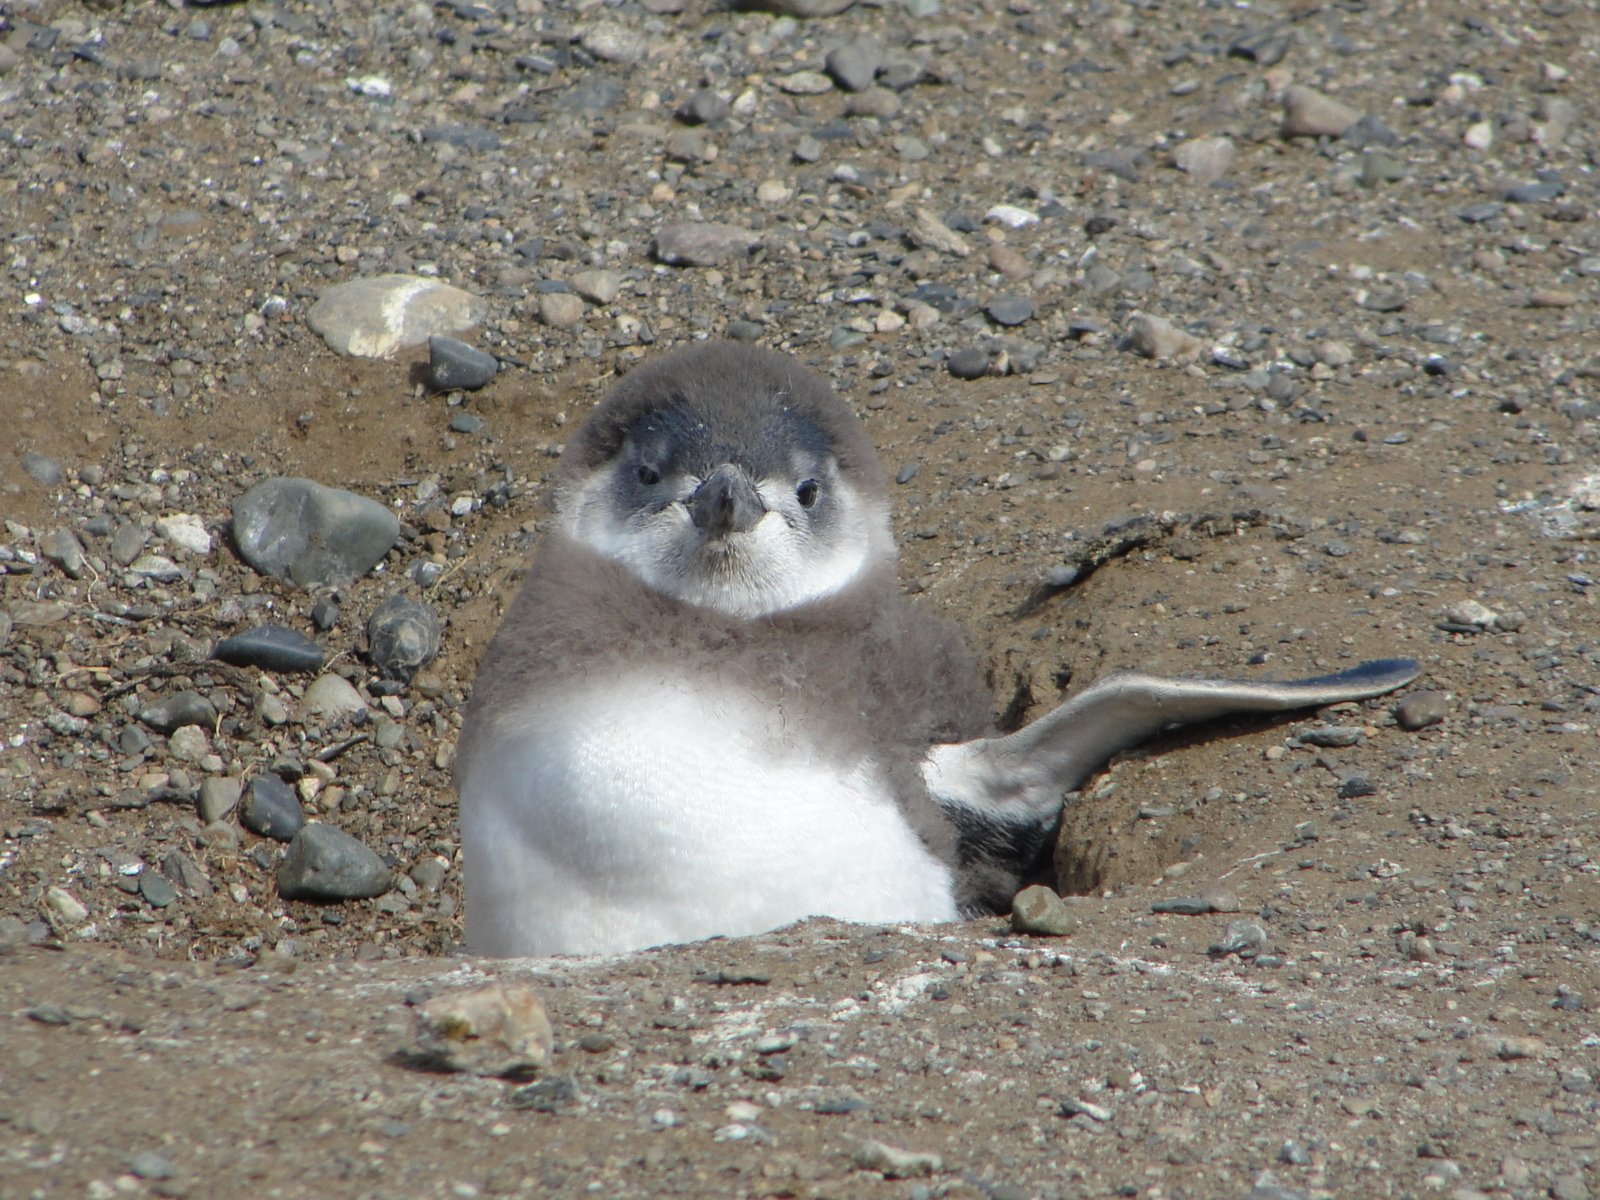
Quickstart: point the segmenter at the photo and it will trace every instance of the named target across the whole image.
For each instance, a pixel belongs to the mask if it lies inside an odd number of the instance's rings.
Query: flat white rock
[[[486,302],[466,291],[427,277],[392,274],[354,280],[329,288],[307,314],[308,325],[336,352],[359,357],[382,358],[391,356],[400,349],[425,343],[431,335],[456,333],[482,323],[489,311]]]

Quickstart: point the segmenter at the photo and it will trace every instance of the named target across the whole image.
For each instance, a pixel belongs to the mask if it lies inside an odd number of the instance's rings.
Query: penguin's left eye
[[[810,509],[817,501],[820,491],[820,486],[817,481],[808,479],[800,483],[796,490],[796,495],[802,507]]]
[[[636,469],[636,478],[641,485],[652,486],[660,482],[661,477],[659,470],[648,464],[640,464]]]

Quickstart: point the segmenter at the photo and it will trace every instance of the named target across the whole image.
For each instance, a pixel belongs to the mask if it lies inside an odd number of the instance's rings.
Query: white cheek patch
[[[791,488],[766,482],[757,488],[770,511],[751,529],[737,536],[726,559],[717,560],[682,504],[674,503],[658,512],[638,512],[619,521],[607,494],[613,479],[602,471],[589,480],[562,505],[562,520],[570,536],[625,567],[649,587],[685,602],[747,619],[785,611],[829,597],[850,584],[873,562],[894,553],[887,509],[881,502],[864,500],[847,482],[831,484],[838,518],[823,537],[804,529],[803,512]]]

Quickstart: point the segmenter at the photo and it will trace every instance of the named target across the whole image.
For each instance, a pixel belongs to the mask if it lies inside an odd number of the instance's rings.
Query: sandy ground
[[[1299,5],[1256,11],[1018,3],[914,16],[897,4],[789,25],[768,14],[594,6],[4,6],[0,207],[9,241],[0,371],[3,605],[0,664],[0,1196],[375,1196],[1587,1196],[1600,1190],[1600,865],[1596,861],[1596,406],[1595,15],[1582,5]],[[905,586],[971,632],[1006,719],[1027,719],[1107,669],[1293,677],[1399,654],[1418,658],[1445,719],[1404,730],[1389,699],[1283,720],[1233,722],[1169,735],[1113,764],[1068,806],[1057,863],[1083,919],[1069,939],[1015,937],[1001,919],[911,930],[810,923],[766,936],[591,962],[494,963],[462,956],[451,750],[473,672],[544,517],[547,481],[566,431],[633,360],[741,320],[825,373],[860,412],[892,475]],[[311,597],[255,576],[227,541],[231,499],[266,474],[301,474],[391,503],[407,530],[383,570],[340,591],[331,668],[365,687],[364,616],[408,585],[447,621],[442,655],[407,693],[371,707],[400,731],[307,766],[353,733],[297,712],[304,679],[205,663],[213,639],[266,619],[312,632]],[[335,357],[303,321],[323,287],[359,275],[421,268],[490,298],[491,318],[469,335],[508,363],[491,387],[467,397],[428,394],[416,350],[384,362]],[[198,782],[298,763],[310,808],[383,852],[407,885],[378,900],[319,907],[276,896],[277,844],[197,821]],[[533,984],[551,1015],[555,1054],[535,1084],[416,1069],[416,1004],[493,978]],[[845,115],[856,94],[794,78],[863,34],[923,72],[871,115]],[[764,250],[713,270],[653,263],[651,231],[692,215],[758,229]],[[1308,83],[1376,119],[1393,140],[1283,138],[1283,87]],[[204,761],[180,761],[160,733],[124,741],[144,704],[192,688],[219,707]],[[1147,517],[1148,539],[1060,594],[1037,585],[1109,523]],[[617,271],[623,289],[569,326],[542,321],[538,289],[596,267]],[[1198,337],[1189,361],[1151,361],[1126,346],[1136,311],[1159,314]],[[128,525],[181,569],[175,581],[137,577],[111,550]],[[1173,166],[1177,146],[1226,136],[1236,155],[1214,185]],[[216,548],[186,556],[153,531],[171,513],[199,515]],[[916,244],[919,208],[963,226],[970,254]],[[958,382],[945,357],[986,346],[1014,372]],[[672,114],[702,86],[730,101],[729,116],[691,127]],[[1166,916],[1159,901],[1220,893],[1232,911]],[[1035,315],[1004,329],[983,311],[1000,297],[1027,296]],[[1250,957],[1215,949],[1241,918],[1267,936]],[[45,547],[63,527],[88,551],[76,578]],[[637,63],[611,61],[599,24],[644,42]],[[1318,748],[1299,736],[1331,724],[1361,729],[1355,745]],[[1043,215],[1020,230],[983,218],[997,203]],[[174,882],[177,899],[158,908],[140,888],[147,871]],[[956,297],[936,324],[921,325],[928,283]],[[1554,179],[1558,196],[1507,201],[1510,188]],[[445,568],[425,592],[405,582],[419,561]],[[53,484],[21,469],[30,452],[61,468]],[[499,145],[437,135],[446,126],[493,132]],[[463,408],[486,422],[475,436],[449,429]],[[386,100],[346,82],[388,78]]]

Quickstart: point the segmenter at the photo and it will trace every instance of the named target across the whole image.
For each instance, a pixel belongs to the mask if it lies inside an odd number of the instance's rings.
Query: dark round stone
[[[285,899],[338,900],[376,897],[388,891],[392,881],[389,869],[375,852],[353,836],[327,824],[313,823],[304,826],[291,842],[277,875],[279,892]]]
[[[441,631],[438,619],[429,607],[407,596],[393,595],[384,600],[372,614],[368,621],[369,657],[382,673],[389,678],[408,681],[438,653],[441,640]]]
[[[292,788],[276,775],[264,774],[255,776],[249,781],[239,810],[241,823],[253,833],[278,841],[290,841],[306,823],[304,814]]]
[[[314,672],[320,670],[325,660],[324,651],[315,642],[296,631],[283,626],[265,625],[230,637],[218,643],[212,653],[212,658],[237,666],[253,666],[276,672]]]
[[[159,732],[168,734],[186,725],[198,725],[209,728],[215,725],[218,717],[217,710],[207,698],[195,691],[183,691],[162,698],[143,708],[138,715],[140,721]]]
[[[430,364],[429,371],[432,386],[441,391],[464,390],[477,390],[492,381],[499,369],[499,362],[493,355],[456,339],[440,335],[429,337]]]
[[[989,354],[981,348],[972,347],[958,351],[950,356],[947,361],[947,367],[951,375],[958,379],[969,380],[980,378],[988,373],[990,362]]]
[[[1022,324],[1032,318],[1035,310],[1030,299],[1024,296],[1012,295],[1002,295],[994,298],[986,310],[991,319],[1003,326],[1014,326]]]

